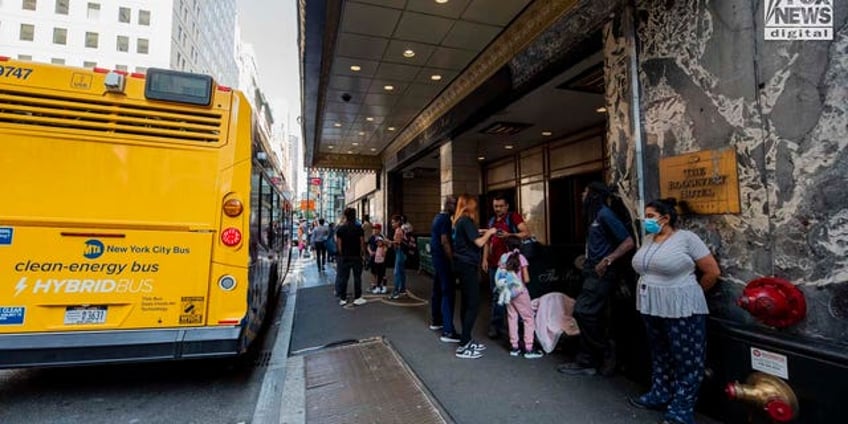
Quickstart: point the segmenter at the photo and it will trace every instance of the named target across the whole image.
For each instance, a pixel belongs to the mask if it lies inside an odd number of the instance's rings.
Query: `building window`
[[[65,64],[65,59],[59,58],[52,58],[51,61],[52,64],[56,64],[63,65]]]
[[[87,17],[88,19],[97,20],[99,19],[100,10],[101,6],[99,3],[95,3],[89,2],[87,6]]]
[[[25,10],[32,10],[32,11],[36,10],[36,0],[23,0],[22,3],[22,9]]]
[[[66,45],[67,43],[67,29],[63,28],[54,28],[53,35],[53,44]]]
[[[19,39],[23,41],[34,41],[34,25],[30,24],[20,24],[20,35]]]
[[[131,21],[131,8],[121,7],[119,9],[119,22],[124,23],[130,23]]]
[[[26,61],[32,61],[32,57],[33,56],[29,55],[20,54],[17,56],[19,60]]]
[[[148,39],[140,38],[138,39],[137,40],[137,53],[144,54],[148,54],[149,50],[149,43]]]
[[[115,65],[115,70],[118,70],[127,71],[128,68],[127,65]]]
[[[99,43],[99,34],[94,32],[86,32],[85,43],[85,47],[92,48],[97,48]]]
[[[117,36],[117,51],[122,52],[128,52],[129,48],[129,37],[125,36],[119,36],[121,35]]]
[[[56,14],[67,15],[69,14],[69,1],[71,0],[56,0],[55,7],[55,12]]]
[[[138,24],[140,25],[149,26],[150,24],[150,11],[144,10],[139,10],[138,19]]]
[[[97,63],[92,61],[84,61],[83,63],[83,67],[88,68],[93,68],[97,66]]]

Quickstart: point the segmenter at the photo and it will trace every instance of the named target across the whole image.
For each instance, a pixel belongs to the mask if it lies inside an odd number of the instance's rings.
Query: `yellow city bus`
[[[253,342],[289,266],[288,231],[291,226],[291,197],[266,137],[243,93],[218,85],[210,76],[157,69],[142,74],[31,63],[0,57],[0,180],[3,186],[0,216],[0,368],[144,361],[239,355]]]

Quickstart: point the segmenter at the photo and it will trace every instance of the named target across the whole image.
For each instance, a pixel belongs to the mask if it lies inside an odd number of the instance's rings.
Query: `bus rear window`
[[[213,89],[213,78],[207,75],[188,73],[154,68],[147,70],[145,81],[145,97],[148,99],[191,104],[207,106],[211,104]]]

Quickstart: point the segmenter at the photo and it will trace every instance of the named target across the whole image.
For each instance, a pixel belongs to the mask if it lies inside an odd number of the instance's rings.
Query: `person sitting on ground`
[[[503,294],[501,298],[506,306],[508,334],[511,347],[510,356],[517,356],[522,353],[519,347],[518,326],[518,317],[522,319],[524,327],[524,357],[530,359],[543,357],[542,351],[534,349],[534,331],[535,327],[534,314],[529,295],[525,285],[530,282],[529,271],[529,264],[526,258],[520,253],[521,239],[516,236],[508,236],[505,241],[508,251],[500,256],[495,278],[500,290]]]

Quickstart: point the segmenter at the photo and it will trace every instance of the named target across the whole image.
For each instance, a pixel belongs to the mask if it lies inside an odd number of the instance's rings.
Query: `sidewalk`
[[[289,352],[296,357],[318,351],[325,346],[356,340],[384,337],[423,384],[445,415],[445,420],[460,423],[498,423],[503,422],[536,423],[654,423],[661,418],[661,413],[634,409],[625,402],[626,396],[643,391],[636,384],[622,377],[608,377],[565,376],[556,372],[555,367],[566,359],[564,355],[555,351],[550,355],[534,360],[509,356],[506,340],[488,340],[485,334],[488,320],[488,298],[484,300],[475,329],[474,339],[489,346],[481,359],[460,359],[453,356],[457,344],[440,342],[439,333],[428,329],[431,277],[407,270],[409,297],[390,302],[385,296],[367,295],[368,303],[364,305],[340,307],[333,293],[334,269],[319,273],[312,259],[302,259],[302,276],[297,298]],[[364,293],[369,286],[370,275],[366,270],[363,274]],[[717,423],[700,415],[697,422],[704,424]],[[382,402],[393,402],[388,395]],[[282,406],[296,409],[303,405]]]

